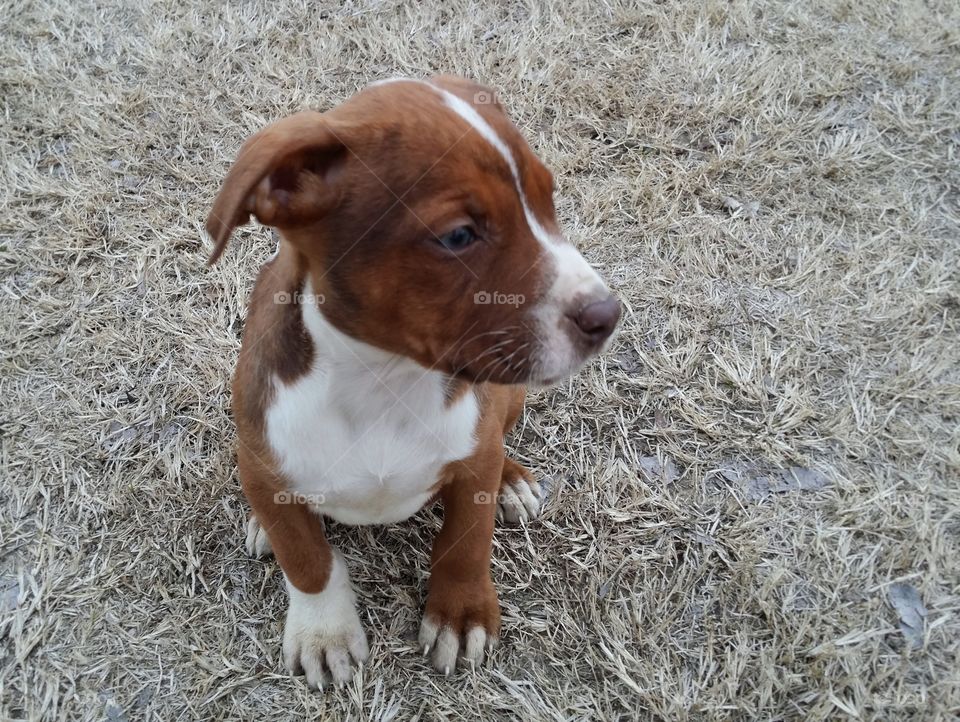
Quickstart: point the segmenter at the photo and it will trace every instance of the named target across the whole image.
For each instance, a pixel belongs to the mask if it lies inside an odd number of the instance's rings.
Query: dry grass
[[[302,1],[185,7],[177,2],[76,4],[41,0],[3,3],[0,261],[2,300],[2,502],[0,539],[0,718],[173,719],[395,718],[945,719],[960,713],[960,276],[960,11],[956,3],[677,3],[431,4],[414,9],[364,0],[324,8]],[[284,597],[276,564],[245,559],[228,387],[251,281],[272,245],[264,229],[245,230],[218,267],[208,271],[201,219],[241,140],[270,120],[305,106],[327,109],[374,78],[441,71],[466,74],[499,87],[515,118],[559,179],[561,217],[573,237],[629,304],[630,312],[614,350],[564,387],[534,396],[515,444],[519,457],[555,481],[545,517],[526,529],[498,529],[494,571],[504,611],[504,640],[488,668],[442,680],[413,647],[436,510],[391,528],[333,528],[358,587],[374,657],[349,689],[320,696],[282,672],[278,658]],[[817,469],[828,481],[826,488],[765,496],[730,470],[737,463]],[[906,646],[887,592],[896,580],[917,588],[928,611],[920,648]],[[655,455],[674,462],[676,479],[641,472]]]

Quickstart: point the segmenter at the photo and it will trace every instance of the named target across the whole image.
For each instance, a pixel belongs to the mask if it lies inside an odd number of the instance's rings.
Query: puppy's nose
[[[579,330],[593,345],[598,345],[607,339],[613,332],[621,315],[621,304],[616,296],[610,294],[604,299],[587,303],[576,312],[567,315],[572,319]]]

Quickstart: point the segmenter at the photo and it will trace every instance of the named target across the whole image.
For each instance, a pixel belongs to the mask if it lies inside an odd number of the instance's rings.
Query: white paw
[[[256,516],[251,514],[247,523],[246,538],[246,551],[249,556],[255,558],[261,558],[272,554],[272,548],[266,532],[260,524]]]
[[[293,674],[303,673],[309,686],[319,689],[330,679],[338,686],[345,684],[354,676],[354,666],[365,661],[369,653],[367,641],[356,610],[354,593],[351,587],[346,566],[339,552],[334,550],[330,575],[325,589],[321,593],[310,594],[299,591],[287,580],[290,603],[284,631],[283,652],[285,667]]]
[[[530,482],[521,476],[515,480],[501,485],[498,496],[497,518],[513,524],[530,521],[539,515],[542,499],[542,492],[541,485],[536,482]]]
[[[433,666],[444,675],[448,675],[455,670],[458,656],[472,666],[481,662],[486,651],[492,649],[496,642],[496,637],[487,633],[483,626],[473,626],[462,637],[450,626],[441,626],[431,619],[423,617],[419,634],[419,643],[424,655],[432,655]]]

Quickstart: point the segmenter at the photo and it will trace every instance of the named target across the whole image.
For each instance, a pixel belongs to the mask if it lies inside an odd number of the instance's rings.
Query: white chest
[[[474,394],[468,393],[448,407],[445,403],[443,377],[406,360],[401,360],[346,337],[306,310],[307,328],[321,352],[311,372],[290,385],[276,381],[274,399],[266,415],[267,439],[293,494],[304,495],[321,513],[349,524],[390,523],[408,518],[426,503],[444,465],[467,456],[474,450],[478,407]],[[332,335],[344,346],[330,344]]]

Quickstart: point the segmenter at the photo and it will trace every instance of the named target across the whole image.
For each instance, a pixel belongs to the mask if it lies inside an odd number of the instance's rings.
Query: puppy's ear
[[[252,213],[263,224],[280,228],[294,226],[314,220],[329,212],[340,199],[336,179],[346,159],[347,151],[322,113],[305,111],[273,123],[251,137],[244,143],[217,196],[206,222],[206,229],[216,244],[208,262],[212,265],[221,255],[234,229],[247,223]]]

